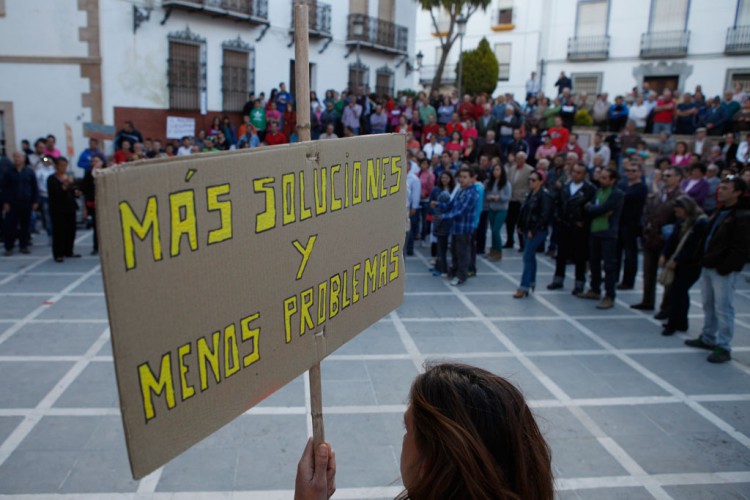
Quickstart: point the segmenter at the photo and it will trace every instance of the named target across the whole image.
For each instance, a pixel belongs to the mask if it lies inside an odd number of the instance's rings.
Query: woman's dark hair
[[[454,189],[456,184],[456,181],[452,171],[448,170],[444,170],[440,175],[438,178],[438,186],[442,188],[443,186],[441,180],[442,176],[444,175],[448,175],[450,179],[448,187],[448,189],[451,193]]]
[[[691,173],[692,171],[697,169],[701,171],[702,175],[705,175],[707,171],[707,166],[703,163],[693,163],[690,168]]]
[[[487,182],[487,190],[491,190],[494,184],[496,185],[498,190],[504,189],[508,181],[507,177],[507,173],[505,169],[502,165],[498,164],[493,166],[489,171]],[[499,167],[501,171],[500,177],[496,181],[494,177],[494,173],[495,167]]]
[[[689,149],[687,143],[683,141],[677,141],[677,142],[675,145],[675,155],[677,152],[677,147],[681,145],[684,149],[684,150],[683,154],[689,154]]]
[[[483,369],[461,364],[446,363],[428,366],[425,372],[414,380],[410,393],[410,403],[416,447],[421,460],[420,468],[422,472],[407,491],[402,492],[397,498],[427,500],[477,499],[552,500],[554,495],[550,450],[535,421],[531,411],[519,390],[508,381]]]

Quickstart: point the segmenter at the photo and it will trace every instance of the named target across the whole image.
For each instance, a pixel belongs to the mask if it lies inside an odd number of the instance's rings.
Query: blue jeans
[[[670,123],[654,123],[653,126],[653,133],[654,135],[658,135],[663,131],[671,134],[672,128],[672,124]]]
[[[704,342],[731,352],[731,343],[734,332],[734,323],[735,313],[733,303],[737,280],[740,273],[734,272],[722,277],[715,269],[703,268],[702,273],[702,281],[701,286],[704,315],[704,325],[700,336]]]
[[[524,232],[523,237],[524,247],[523,260],[524,266],[520,285],[518,289],[522,291],[527,291],[531,288],[535,287],[536,281],[537,264],[536,259],[536,250],[546,241],[548,230],[533,232],[532,237],[528,239],[528,232]]]

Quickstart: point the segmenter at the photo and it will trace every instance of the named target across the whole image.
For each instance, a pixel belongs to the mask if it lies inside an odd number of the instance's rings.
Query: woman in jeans
[[[544,242],[548,234],[548,229],[553,213],[553,198],[543,186],[545,179],[543,172],[535,171],[530,174],[528,181],[530,189],[521,207],[519,219],[519,231],[522,235],[524,246],[523,260],[524,264],[520,285],[513,297],[518,298],[528,297],[529,290],[533,291],[535,286],[537,265],[536,260],[536,251]]]
[[[446,277],[448,272],[447,256],[451,221],[443,219],[437,220],[434,217],[440,210],[436,207],[431,209],[433,217],[433,234],[437,241],[437,256],[435,266],[432,272],[434,276],[439,276]],[[451,171],[447,170],[441,173],[438,183],[432,190],[430,197],[430,202],[435,201],[445,203],[449,201],[456,184],[454,177]]]
[[[688,328],[688,312],[690,303],[689,290],[701,275],[701,268],[699,256],[699,247],[708,226],[708,219],[694,200],[689,195],[682,195],[675,200],[674,211],[677,223],[670,237],[667,241],[659,261],[660,268],[666,266],[674,271],[674,279],[670,286],[669,303],[668,309],[669,313],[668,321],[663,325],[662,335],[668,336],[673,334],[677,331],[685,332]]]
[[[505,222],[507,216],[509,203],[511,196],[511,185],[508,181],[506,172],[502,165],[496,163],[493,167],[491,176],[488,180],[485,189],[484,209],[487,210],[491,229],[491,247],[489,255],[486,257],[491,261],[498,261],[502,259],[502,251],[503,245],[501,233],[501,229]]]

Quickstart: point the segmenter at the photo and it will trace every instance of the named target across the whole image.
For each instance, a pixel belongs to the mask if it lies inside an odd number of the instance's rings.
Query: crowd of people
[[[410,221],[405,254],[413,255],[416,240],[430,247],[434,260],[433,274],[460,286],[476,273],[477,254],[498,262],[514,246],[523,253],[524,269],[515,297],[522,300],[535,290],[537,256],[543,253],[555,260],[555,274],[547,289],[563,289],[568,264],[574,265],[573,295],[598,301],[598,309],[613,308],[617,291],[634,289],[640,249],[643,254],[643,297],[634,309],[655,310],[657,281],[666,287],[656,318],[665,320],[664,335],[687,330],[688,291],[701,275],[706,324],[700,341],[717,349],[711,360],[729,360],[733,325],[732,293],[748,254],[747,186],[750,181],[750,99],[740,86],[717,98],[705,98],[699,85],[692,93],[654,92],[647,83],[610,103],[606,92],[592,97],[572,91],[570,78],[560,74],[557,97],[543,95],[532,75],[523,104],[507,92],[496,97],[433,93],[379,97],[360,87],[350,92],[327,91],[322,101],[311,91],[311,135],[314,140],[390,132],[404,134],[412,172],[407,176],[407,208]],[[137,160],[287,143],[297,141],[295,100],[283,82],[267,96],[251,94],[238,125],[225,115],[214,116],[210,128],[176,142],[144,137],[130,121],[114,137],[114,155],[107,155],[94,137],[75,163],[85,172],[82,179],[75,180],[52,135],[35,140],[33,150],[27,140],[3,169],[0,190],[3,205],[5,256],[12,254],[17,241],[21,253],[30,253],[31,236],[40,224],[50,237],[55,261],[79,256],[73,249],[78,209],[83,208],[96,232],[93,170]],[[590,116],[596,131],[572,129],[584,114]],[[95,236],[92,254],[97,253]]]

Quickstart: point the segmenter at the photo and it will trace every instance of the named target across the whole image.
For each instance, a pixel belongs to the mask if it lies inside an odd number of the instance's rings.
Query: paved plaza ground
[[[405,305],[330,356],[322,365],[326,433],[337,453],[339,490],[334,498],[392,498],[400,491],[399,460],[403,430],[402,417],[410,382],[427,360],[458,360],[486,368],[513,380],[525,393],[551,446],[559,499],[750,498],[750,285],[743,278],[736,298],[737,324],[733,362],[718,366],[705,362],[706,352],[684,347],[684,335],[662,338],[658,321],[627,306],[640,298],[639,292],[620,293],[614,310],[598,311],[594,302],[573,298],[567,290],[547,292],[553,268],[550,258],[540,257],[540,289],[527,300],[512,299],[523,266],[518,252],[506,252],[504,261],[492,265],[480,259],[478,276],[457,288],[428,273],[428,256],[422,248],[407,261]],[[0,258],[0,495],[28,498],[291,499],[296,464],[310,430],[306,377],[300,377],[253,409],[142,481],[131,480],[119,411],[99,263],[95,256],[53,263],[48,246],[34,246],[34,255]],[[699,289],[696,284],[689,336],[696,336],[702,324]],[[83,232],[77,248],[87,256],[92,235]]]

